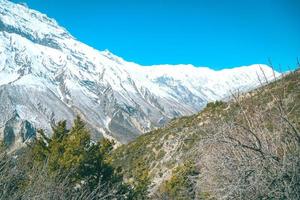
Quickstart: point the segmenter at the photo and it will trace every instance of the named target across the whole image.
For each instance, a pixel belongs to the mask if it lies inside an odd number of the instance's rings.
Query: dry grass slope
[[[138,138],[133,142],[116,150],[113,157],[113,164],[120,172],[124,173],[127,181],[138,187],[147,188],[148,197],[155,199],[300,199],[300,71],[298,70],[260,88],[245,94],[236,95],[228,102],[218,102],[208,104],[205,110],[193,116],[179,118],[172,121],[165,127],[151,132]]]

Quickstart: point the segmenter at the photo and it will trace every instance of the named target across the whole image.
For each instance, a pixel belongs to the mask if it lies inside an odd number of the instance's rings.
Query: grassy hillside
[[[155,130],[138,138],[134,142],[120,147],[113,154],[112,163],[119,173],[125,174],[126,181],[134,186],[147,196],[156,199],[261,199],[299,199],[300,189],[300,82],[300,74],[299,70],[246,94],[234,94],[232,100],[226,103],[222,102],[209,103],[203,111],[192,116],[175,119],[163,128]]]

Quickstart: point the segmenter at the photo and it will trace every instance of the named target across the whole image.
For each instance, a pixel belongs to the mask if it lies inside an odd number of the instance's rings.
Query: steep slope
[[[52,123],[64,119],[72,121],[75,115],[79,114],[89,122],[89,126],[95,139],[102,136],[111,137],[122,143],[129,142],[139,135],[162,125],[175,117],[192,114],[199,111],[209,102],[224,98],[236,90],[245,91],[255,87],[259,84],[259,78],[262,82],[272,79],[280,74],[272,71],[270,67],[263,65],[256,65],[219,71],[214,71],[207,68],[197,68],[190,65],[166,66],[168,65],[143,67],[134,63],[127,62],[107,51],[98,51],[78,41],[63,28],[59,26],[55,20],[49,18],[45,15],[18,4],[14,4],[6,0],[0,0],[0,116],[0,132],[5,132],[6,127],[10,127],[9,121],[16,123],[29,123],[33,131],[38,128],[44,128],[48,133]],[[20,143],[15,141],[26,141],[34,132],[24,134],[24,128],[15,128],[10,131],[11,138],[17,138],[9,142],[17,147]]]
[[[235,95],[233,99],[227,103],[219,101],[214,103],[209,103],[203,111],[194,115],[173,120],[164,127],[151,132],[139,137],[134,141],[117,149],[113,157],[112,162],[119,172],[124,173],[127,181],[138,187],[148,190],[150,196],[155,199],[257,199],[261,198],[270,199],[299,199],[300,163],[300,73],[299,70],[263,87],[242,95]]]

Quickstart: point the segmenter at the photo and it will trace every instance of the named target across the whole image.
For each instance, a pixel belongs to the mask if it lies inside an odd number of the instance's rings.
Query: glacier
[[[166,65],[144,66],[131,62],[126,61],[107,50],[99,51],[80,42],[54,20],[39,12],[6,0],[0,0],[0,140],[3,140],[13,148],[17,148],[35,136],[36,130],[41,128],[45,130],[47,134],[51,134],[51,128],[57,121],[66,119],[69,126],[76,115],[80,115],[87,123],[93,138],[97,140],[104,136],[115,140],[120,143],[128,143],[141,134],[162,126],[173,118],[193,114],[203,109],[208,102],[224,99],[237,91],[244,92],[257,87],[265,81],[269,81],[280,75],[267,65],[257,64],[216,71],[205,67],[196,67],[192,65]]]

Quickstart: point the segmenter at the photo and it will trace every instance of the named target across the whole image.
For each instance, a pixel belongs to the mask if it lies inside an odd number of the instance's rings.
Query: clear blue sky
[[[215,69],[226,68],[257,63],[268,63],[268,59],[271,59],[277,70],[282,69],[294,68],[298,56],[300,60],[300,0],[72,0],[12,0],[16,2],[26,2],[29,7],[40,11],[57,20],[59,24],[63,26],[74,36],[81,41],[100,50],[108,49],[115,54],[127,60],[136,62],[143,65],[162,64],[192,64],[198,66],[207,66]]]

